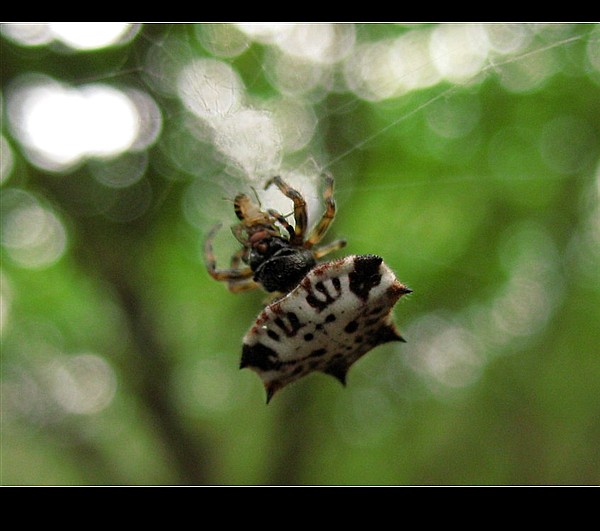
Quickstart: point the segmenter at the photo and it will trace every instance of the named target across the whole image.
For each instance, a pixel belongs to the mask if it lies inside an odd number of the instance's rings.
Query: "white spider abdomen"
[[[264,383],[268,402],[275,392],[292,382],[314,371],[321,371],[334,377],[343,383],[352,364],[376,346],[391,341],[403,341],[392,322],[391,311],[400,297],[412,291],[400,282],[379,256],[371,255],[354,255],[318,265],[307,274],[295,289],[263,310],[244,338],[241,366],[250,368],[258,374]]]

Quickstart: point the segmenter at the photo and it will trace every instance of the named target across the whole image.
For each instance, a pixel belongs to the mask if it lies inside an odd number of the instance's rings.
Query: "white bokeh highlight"
[[[156,139],[161,121],[157,106],[152,116],[141,117],[139,112],[141,97],[134,100],[125,92],[105,84],[92,84],[75,87],[68,86],[45,76],[25,76],[15,81],[9,88],[7,98],[7,112],[9,124],[14,135],[22,145],[31,161],[45,170],[60,172],[74,167],[87,158],[113,158],[129,150],[138,142],[142,131],[146,133],[142,145],[146,146]],[[149,134],[142,124],[153,123],[153,132]]]

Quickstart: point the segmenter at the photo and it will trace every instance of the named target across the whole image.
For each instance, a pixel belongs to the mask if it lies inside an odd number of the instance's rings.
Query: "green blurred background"
[[[514,25],[291,24],[3,25],[2,30],[2,264],[1,268],[2,400],[1,481],[5,485],[324,485],[599,484],[600,473],[600,26],[586,24]],[[235,223],[231,199],[278,173],[304,186],[314,215],[319,215],[318,174],[326,169],[335,175],[338,214],[327,238],[347,237],[347,253],[378,253],[415,292],[398,303],[394,317],[407,344],[379,346],[351,369],[346,389],[327,376],[314,374],[281,391],[267,407],[263,387],[254,373],[238,369],[242,337],[263,305],[264,292],[233,294],[206,274],[202,254],[203,237],[215,223]],[[237,249],[233,235],[222,229],[214,245],[220,265]]]

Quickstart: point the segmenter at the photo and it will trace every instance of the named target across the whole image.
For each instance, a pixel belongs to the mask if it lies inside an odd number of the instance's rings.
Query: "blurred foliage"
[[[94,484],[369,484],[596,484],[600,482],[600,176],[600,30],[594,25],[505,26],[496,30],[528,34],[523,47],[487,57],[480,69],[460,78],[449,76],[426,86],[373,97],[342,82],[347,56],[330,65],[312,91],[292,93],[299,81],[289,82],[286,96],[312,111],[317,127],[309,144],[282,154],[282,174],[314,156],[317,166],[334,173],[339,211],[330,236],[348,238],[348,253],[378,253],[415,292],[400,302],[394,315],[407,344],[376,348],[351,370],[346,389],[327,376],[313,374],[279,393],[267,407],[259,379],[250,370],[238,371],[241,339],[263,304],[264,293],[232,294],[206,274],[201,250],[204,235],[215,222],[235,222],[229,197],[268,175],[250,175],[219,149],[172,85],[178,71],[200,57],[230,65],[244,83],[248,103],[260,109],[285,93],[277,74],[282,56],[273,43],[236,32],[217,38],[226,25],[144,25],[133,38],[117,46],[78,52],[56,43],[28,46],[2,36],[2,440],[1,481],[3,485]],[[89,157],[55,172],[40,165],[17,133],[6,102],[17,80],[30,73],[44,74],[71,87],[95,83],[146,93],[160,112],[161,132],[146,147],[113,157]],[[436,31],[436,26],[354,25],[355,47],[389,43],[406,35]],[[225,229],[215,244],[221,264],[236,247]],[[46,250],[26,246],[42,231],[50,231]],[[133,172],[131,184],[110,185],[106,179]],[[370,90],[375,95],[391,72],[385,71]],[[237,43],[240,51],[228,54],[216,45]],[[411,67],[412,75],[438,61],[434,54],[425,65]],[[304,83],[308,72],[297,67]]]

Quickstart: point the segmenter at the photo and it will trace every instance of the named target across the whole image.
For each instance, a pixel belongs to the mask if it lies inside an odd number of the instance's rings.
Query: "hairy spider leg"
[[[246,234],[244,234],[245,228],[242,222],[231,227],[231,229],[232,233],[237,240],[243,245],[244,245],[244,249],[246,248],[247,244],[248,238]]]
[[[219,270],[216,266],[216,260],[213,249],[212,244],[215,235],[222,225],[218,224],[213,227],[206,238],[204,246],[204,254],[207,271],[215,280],[228,282],[228,286],[231,291],[242,291],[246,289],[251,289],[257,285],[252,279],[254,274],[250,267],[246,266],[242,268],[235,268]],[[236,258],[237,252],[231,262],[239,263],[239,259]]]
[[[240,264],[243,258],[247,251],[245,247],[240,249],[232,256],[230,264],[230,269],[238,269],[240,268]]]
[[[320,221],[312,230],[304,243],[304,247],[310,249],[322,239],[333,220],[336,212],[336,206],[333,197],[334,178],[328,174],[324,176],[326,182],[326,186],[323,192],[323,197],[326,207],[326,209]],[[345,245],[345,241],[338,247],[335,248],[338,249]],[[331,249],[330,252],[336,249]]]
[[[330,253],[340,249],[346,246],[347,242],[343,239],[339,239],[321,247],[319,247],[312,251],[314,258],[317,260]]]
[[[299,192],[289,186],[279,176],[275,176],[267,181],[264,188],[265,190],[273,184],[275,184],[284,195],[293,201],[294,205],[294,213],[295,227],[290,242],[293,245],[301,246],[303,243],[308,221],[307,218],[306,202]]]
[[[245,278],[243,279],[232,279],[227,281],[227,286],[230,291],[234,293],[255,289],[260,285],[251,278]],[[230,270],[236,270],[245,269],[245,265],[239,268],[244,256],[248,251],[245,247],[240,249],[232,256],[230,264]]]
[[[227,286],[229,290],[233,293],[237,293],[252,290],[258,288],[259,284],[255,282],[252,278],[241,280],[232,280],[228,281]]]

